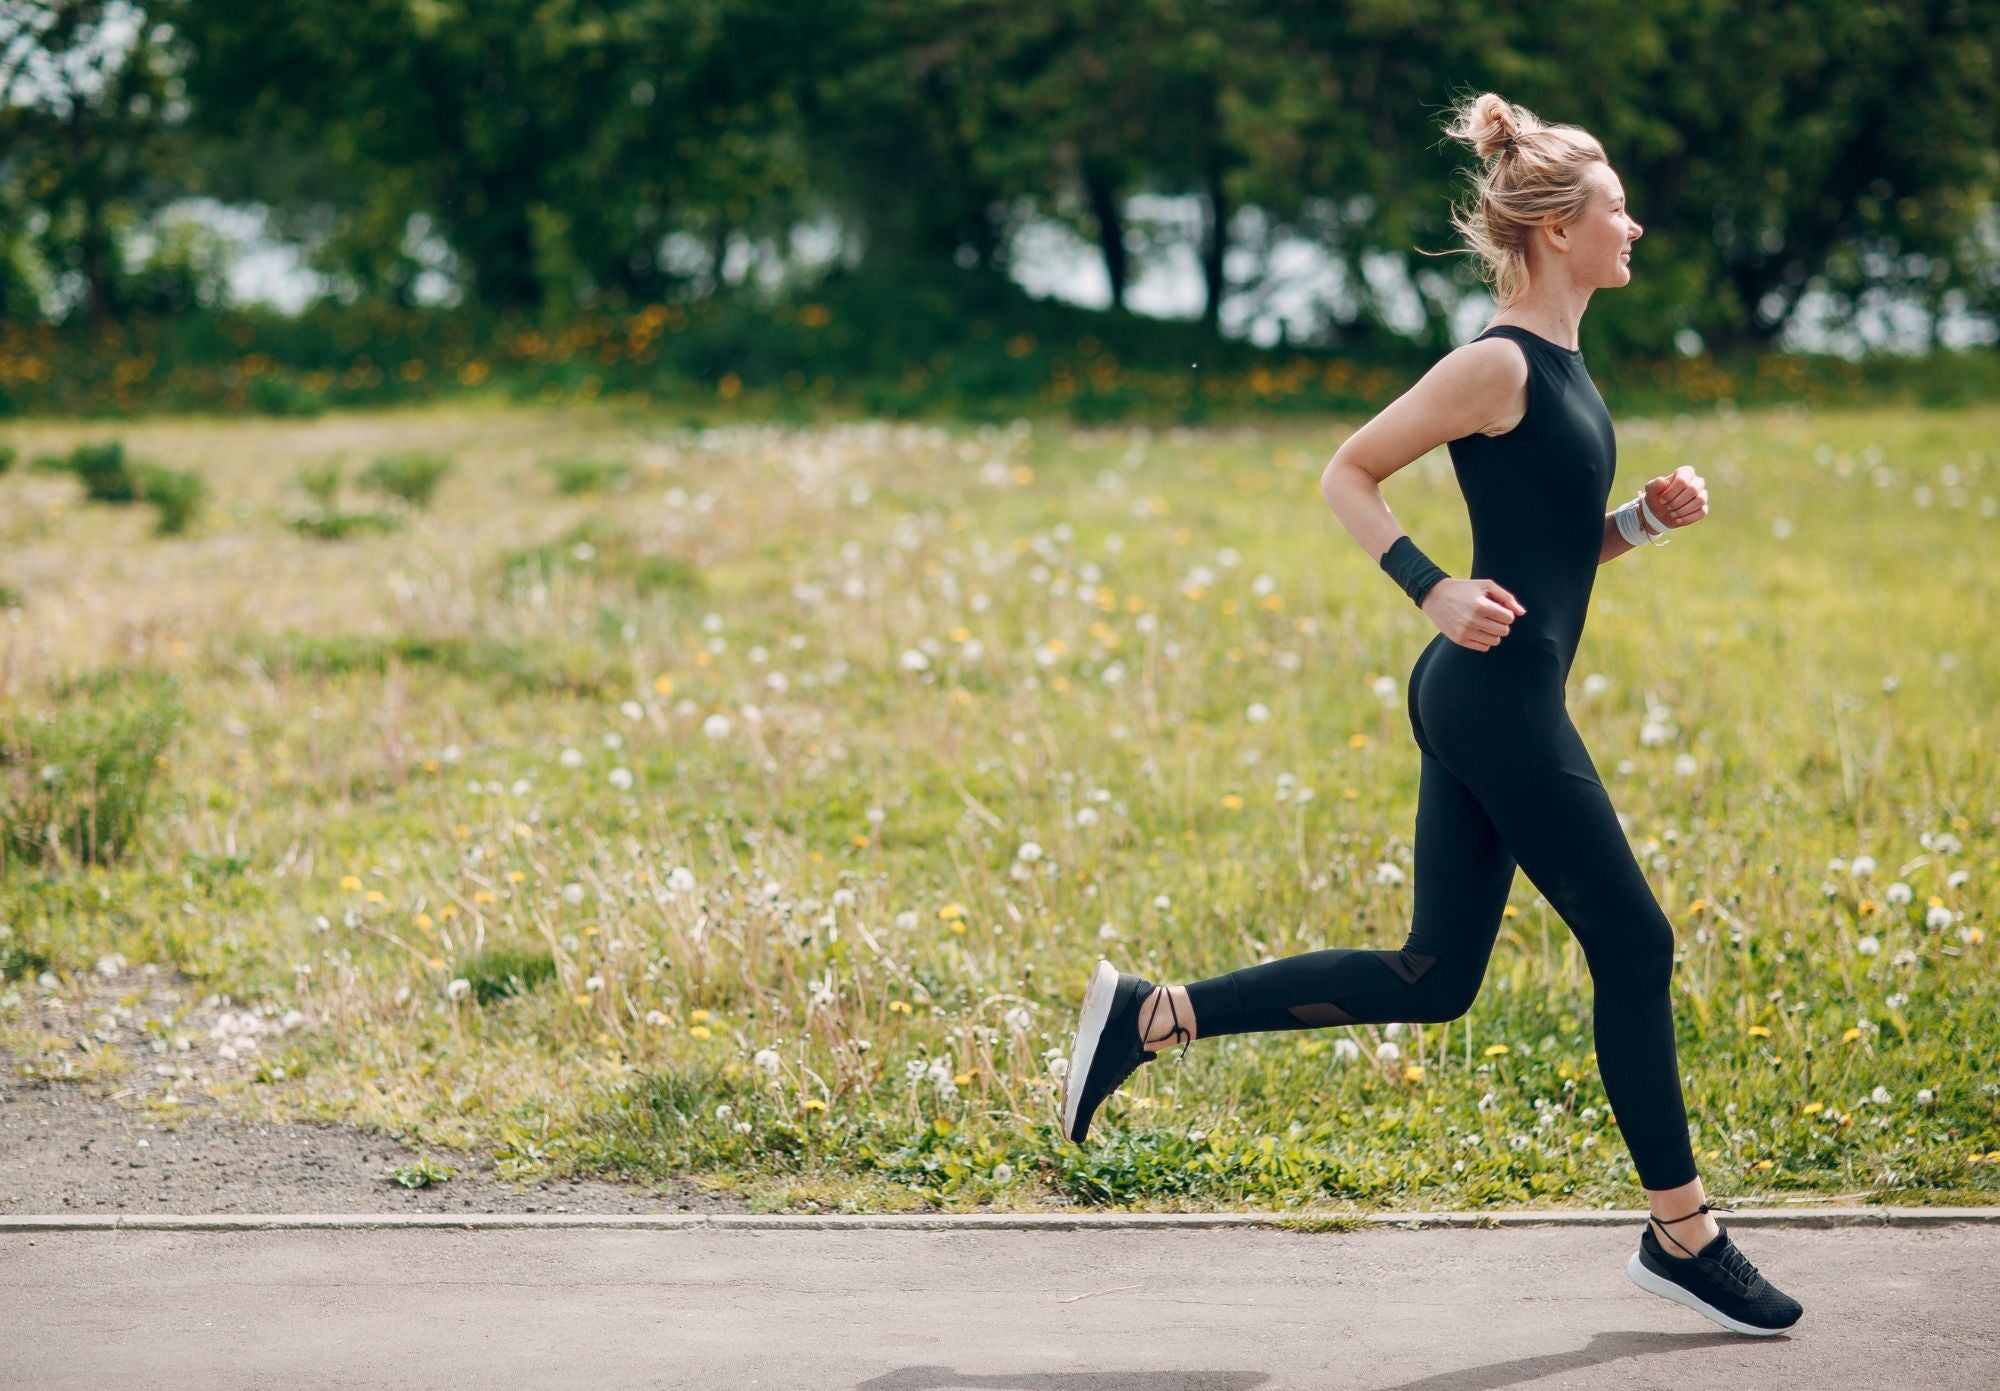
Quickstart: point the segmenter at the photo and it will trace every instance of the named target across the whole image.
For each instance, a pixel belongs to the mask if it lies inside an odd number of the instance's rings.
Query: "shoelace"
[[[1758,1274],[1755,1268],[1732,1242],[1725,1241],[1719,1256],[1709,1258],[1713,1265],[1739,1286],[1740,1291],[1747,1294]],[[1676,1218],[1668,1219],[1652,1218],[1662,1228],[1672,1223],[1689,1220],[1704,1213],[1735,1211],[1725,1206],[1703,1203],[1696,1211]],[[1698,1253],[1692,1251],[1670,1233],[1664,1234],[1690,1257],[1699,1259]]]
[[[1185,1042],[1176,1061],[1184,1061],[1185,1055],[1193,1040],[1193,1035],[1189,1030],[1179,1024],[1178,1015],[1171,989],[1167,987],[1155,987],[1164,994],[1175,1026],[1168,1035],[1168,1042],[1177,1036],[1185,1037]]]

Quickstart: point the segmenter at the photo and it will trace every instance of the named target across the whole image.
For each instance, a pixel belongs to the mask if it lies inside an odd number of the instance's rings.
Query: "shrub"
[[[506,997],[527,994],[545,982],[555,978],[556,968],[552,955],[547,951],[500,947],[480,952],[463,966],[462,973],[471,986],[473,997],[481,1006]]]
[[[89,500],[116,505],[144,502],[156,507],[156,533],[166,535],[183,533],[208,495],[207,485],[198,475],[154,464],[126,460],[123,444],[116,440],[75,446],[68,456],[46,456],[36,459],[34,466],[40,472],[68,472],[79,479]]]
[[[359,485],[384,494],[395,496],[414,508],[428,507],[438,485],[451,468],[450,462],[441,456],[423,452],[404,452],[380,457],[358,477]]]
[[[114,670],[71,683],[53,692],[53,708],[35,712],[17,711],[0,718],[0,852],[0,872],[18,861],[42,863],[69,857],[83,863],[108,864],[125,854],[137,840],[166,750],[186,715],[173,680],[162,673]]]
[[[176,470],[141,462],[133,467],[135,490],[143,501],[153,506],[157,511],[156,533],[163,535],[178,535],[184,532],[208,495],[207,483],[198,475],[190,471]]]
[[[341,465],[337,462],[329,462],[318,466],[308,466],[299,470],[294,479],[296,485],[323,508],[332,509],[335,505],[341,482]]]
[[[22,979],[33,979],[51,968],[52,962],[46,954],[10,941],[0,941],[0,982],[11,977]]]
[[[559,493],[565,496],[576,496],[602,492],[623,482],[629,474],[630,465],[622,461],[605,460],[574,456],[543,458],[538,465],[551,475]]]
[[[516,591],[567,577],[627,585],[641,598],[664,592],[688,599],[697,596],[704,590],[700,574],[691,564],[676,557],[641,552],[630,534],[598,518],[587,519],[550,542],[506,552],[500,557],[503,588]]]
[[[325,408],[325,402],[320,396],[290,379],[261,374],[252,380],[246,393],[249,407],[259,414],[282,417],[309,417],[321,414]]]
[[[107,503],[129,503],[137,500],[134,478],[126,464],[122,442],[113,440],[97,444],[84,444],[74,447],[65,460],[42,460],[40,466],[46,471],[68,471],[79,479],[89,500]]]
[[[403,523],[397,515],[381,512],[346,512],[335,510],[321,510],[302,513],[290,518],[290,525],[300,533],[324,540],[341,540],[356,535],[372,532],[380,534],[396,530]]]

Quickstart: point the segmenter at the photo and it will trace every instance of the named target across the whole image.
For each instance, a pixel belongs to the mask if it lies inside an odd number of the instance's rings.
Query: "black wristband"
[[[1439,581],[1449,577],[1447,572],[1430,560],[1406,534],[1398,537],[1380,558],[1381,568],[1404,589],[1414,603],[1420,607],[1430,589]]]

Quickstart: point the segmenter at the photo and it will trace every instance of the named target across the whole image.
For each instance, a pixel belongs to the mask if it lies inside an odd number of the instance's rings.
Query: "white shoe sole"
[[[1083,1084],[1102,1038],[1120,974],[1107,960],[1100,959],[1086,991],[1066,1073],[1063,1109],[1063,1133],[1066,1139],[1074,1135],[1077,1112],[1082,1096]]]
[[[1630,1277],[1640,1288],[1690,1308],[1728,1329],[1748,1336],[1771,1336],[1786,1332],[1790,1328],[1763,1328],[1744,1323],[1721,1312],[1678,1284],[1656,1274],[1645,1266],[1639,1254],[1635,1252],[1628,1261],[1627,1270]]]

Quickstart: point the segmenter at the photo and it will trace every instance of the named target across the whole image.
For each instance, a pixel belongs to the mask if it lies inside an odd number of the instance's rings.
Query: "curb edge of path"
[[[783,1215],[779,1214],[234,1214],[188,1215],[156,1214],[0,1215],[0,1237],[15,1233],[82,1231],[228,1232],[239,1231],[429,1229],[462,1230],[581,1229],[636,1230],[873,1230],[940,1231],[995,1230],[1068,1231],[1245,1228],[1315,1233],[1353,1231],[1367,1228],[1434,1229],[1499,1229],[1519,1227],[1609,1227],[1643,1223],[1645,1210],[1610,1210],[1337,1214],[1227,1213],[1036,1214],[1032,1213]],[[1765,1208],[1726,1213],[1731,1227],[1928,1227],[1958,1224],[2000,1224],[2000,1206],[1975,1207]]]

